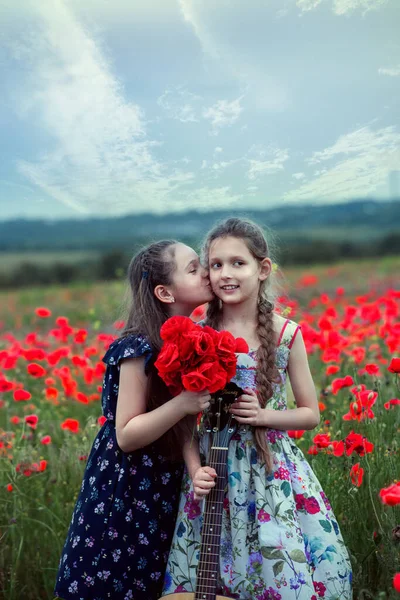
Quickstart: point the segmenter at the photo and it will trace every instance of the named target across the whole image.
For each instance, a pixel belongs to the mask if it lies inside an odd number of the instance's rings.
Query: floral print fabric
[[[252,427],[240,427],[230,442],[228,457],[228,479],[223,508],[220,556],[220,578],[217,593],[242,600],[316,600],[322,598],[333,600],[348,600],[352,597],[350,561],[336,520],[328,500],[302,452],[285,431],[268,429],[267,435],[274,458],[273,472],[268,476],[264,465],[258,460]],[[190,479],[186,473],[184,477],[178,516],[164,584],[164,594],[180,591],[195,591],[196,571],[199,555],[202,515],[201,504],[194,502]],[[266,407],[278,410],[287,409],[286,385],[287,368],[291,344],[298,325],[288,320],[276,353],[277,366],[281,375],[281,383],[274,385],[274,393]],[[256,352],[238,355],[237,373],[234,381],[241,387],[255,388]],[[200,430],[200,450],[206,457],[209,445],[208,435]]]
[[[115,419],[119,382],[120,362],[124,359],[144,356],[146,372],[152,357],[151,347],[143,337],[130,335],[112,343],[103,359],[107,366],[103,384],[102,405],[107,420],[98,433],[89,456],[79,496],[73,514],[60,562],[55,591],[55,595],[65,600],[155,600],[160,597],[166,562],[174,528],[183,468],[180,464],[167,462],[155,447],[151,446],[129,453],[122,452],[116,441]]]

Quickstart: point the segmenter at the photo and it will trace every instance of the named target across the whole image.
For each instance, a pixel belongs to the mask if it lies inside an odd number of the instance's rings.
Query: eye
[[[220,267],[221,265],[221,263],[215,262],[216,263],[212,263],[210,266],[210,269],[214,269],[214,270]]]
[[[245,264],[244,261],[238,260],[236,260],[233,264],[237,266],[243,266]]]
[[[197,267],[195,268],[194,268],[190,271],[188,272],[191,273],[197,273],[198,269]]]

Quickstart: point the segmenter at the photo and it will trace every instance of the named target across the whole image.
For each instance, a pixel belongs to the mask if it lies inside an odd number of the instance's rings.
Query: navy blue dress
[[[97,435],[89,456],[78,499],[76,504],[60,561],[54,595],[65,600],[155,600],[161,595],[165,568],[175,525],[182,474],[182,463],[168,461],[154,445],[128,453],[121,452],[116,440],[115,417],[119,384],[120,360],[144,356],[146,374],[151,364],[153,351],[143,336],[130,335],[112,342],[103,359],[107,366],[103,384],[102,403],[103,413],[107,420]]]

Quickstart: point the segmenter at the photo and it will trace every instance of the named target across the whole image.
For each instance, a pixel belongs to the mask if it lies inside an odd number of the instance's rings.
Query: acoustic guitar
[[[231,381],[226,387],[224,391],[220,393],[217,399],[211,401],[211,405],[208,411],[208,423],[207,430],[211,435],[211,445],[207,464],[217,472],[216,484],[205,498],[199,562],[197,569],[196,593],[187,592],[173,593],[162,597],[168,600],[233,600],[224,596],[216,595],[216,591],[220,567],[220,543],[222,524],[224,494],[227,477],[227,458],[229,442],[236,430],[236,423],[229,411],[229,407],[239,395],[243,394],[243,390]]]

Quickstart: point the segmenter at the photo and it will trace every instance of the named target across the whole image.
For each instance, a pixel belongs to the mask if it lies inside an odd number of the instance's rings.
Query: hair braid
[[[258,305],[258,320],[256,332],[260,341],[260,345],[257,353],[258,367],[256,374],[256,381],[259,394],[260,406],[264,409],[273,392],[272,382],[278,382],[280,377],[276,367],[275,359],[276,351],[275,337],[273,323],[273,313],[274,307],[272,303],[261,296]],[[271,472],[273,464],[271,452],[267,440],[266,434],[267,428],[257,426],[255,432],[255,436],[258,455],[260,459],[265,461],[267,470]]]
[[[276,352],[274,325],[274,304],[270,301],[277,296],[276,283],[276,278],[272,272],[265,281],[260,284],[258,306],[258,314],[256,331],[260,344],[257,354],[258,367],[256,373],[256,381],[260,404],[263,409],[273,394],[273,383],[280,382],[280,376],[275,364]],[[235,217],[227,219],[214,227],[208,235],[204,243],[202,254],[203,264],[207,265],[211,245],[215,240],[225,237],[234,237],[244,241],[253,257],[260,263],[266,258],[270,256],[269,246],[261,228],[250,220]],[[268,471],[272,470],[273,462],[271,450],[268,443],[266,433],[267,428],[256,426],[254,432],[257,451],[259,459],[264,461]],[[206,320],[209,325],[217,329],[222,313],[221,303],[217,298],[209,303]]]

